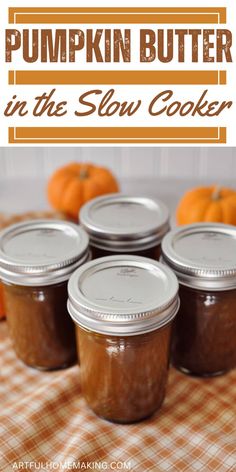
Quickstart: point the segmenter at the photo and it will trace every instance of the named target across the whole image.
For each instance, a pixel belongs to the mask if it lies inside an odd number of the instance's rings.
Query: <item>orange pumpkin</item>
[[[78,219],[78,213],[81,206],[89,200],[98,196],[108,193],[113,193],[119,191],[118,183],[113,175],[108,169],[90,164],[78,163],[71,163],[58,169],[51,177],[48,184],[48,198],[51,205],[56,209],[66,214],[70,217],[76,220]]]
[[[214,186],[209,187],[201,187],[190,190],[184,195],[179,204],[177,210],[176,218],[179,225],[201,222],[215,222],[236,225],[236,191],[228,188]]]

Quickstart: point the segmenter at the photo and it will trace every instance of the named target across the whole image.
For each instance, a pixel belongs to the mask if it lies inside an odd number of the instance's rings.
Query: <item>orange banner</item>
[[[9,143],[38,143],[92,143],[141,143],[186,143],[226,143],[226,128],[208,127],[115,127],[58,127],[18,127],[14,128],[9,128]]]
[[[9,71],[9,85],[25,85],[48,84],[55,85],[68,84],[72,85],[87,84],[105,85],[124,84],[139,84],[152,85],[169,84],[176,85],[180,84],[203,85],[207,84],[212,85],[225,85],[227,82],[226,71],[148,71],[87,71],[46,71]]]
[[[215,24],[226,23],[226,8],[215,7],[213,8],[155,8],[44,8],[25,8],[13,7],[9,9],[9,23],[18,24],[73,24],[130,24],[169,24],[173,23],[178,24]]]

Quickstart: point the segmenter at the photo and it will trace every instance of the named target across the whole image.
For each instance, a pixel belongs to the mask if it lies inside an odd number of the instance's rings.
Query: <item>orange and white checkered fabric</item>
[[[112,424],[95,416],[86,405],[80,390],[79,368],[75,366],[65,370],[48,373],[43,373],[26,367],[16,358],[8,336],[6,322],[0,322],[0,363],[1,373],[0,396],[0,471],[9,472],[16,470],[42,471],[47,470],[128,470],[140,472],[213,472],[236,472],[236,370],[224,376],[211,379],[190,378],[171,368],[166,399],[162,409],[150,419],[133,425],[118,425]]]

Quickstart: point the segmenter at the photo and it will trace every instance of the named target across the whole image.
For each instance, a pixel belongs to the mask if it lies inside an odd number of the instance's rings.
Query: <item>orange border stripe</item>
[[[43,8],[25,8],[11,7],[9,10],[9,23],[18,24],[22,23],[27,24],[47,24],[51,23],[66,24],[103,24],[139,24],[166,24],[170,23],[181,24],[213,24],[226,23],[226,8],[222,8],[218,7],[212,8],[197,7],[193,8]]]
[[[228,84],[227,83],[227,71],[220,71],[220,75],[219,84],[224,85]]]
[[[14,128],[9,128],[9,144],[26,143],[31,144],[35,143],[39,144],[52,143],[82,143],[86,144],[99,143],[105,143],[109,144],[120,143],[176,143],[226,143],[226,128],[208,127],[128,127],[69,127],[65,128],[61,127],[18,127]]]
[[[141,85],[148,85],[171,84],[176,85],[180,84],[203,85],[207,84],[212,85],[225,85],[227,81],[227,76],[226,71],[147,71],[71,71],[51,71],[9,71],[9,85],[38,85],[42,84],[55,85],[77,85],[82,84],[105,85],[121,84],[124,85],[132,84]]]

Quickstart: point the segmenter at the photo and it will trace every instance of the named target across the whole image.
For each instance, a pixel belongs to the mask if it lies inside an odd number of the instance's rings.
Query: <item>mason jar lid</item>
[[[181,284],[191,287],[216,291],[228,290],[236,288],[236,227],[234,226],[215,223],[210,224],[206,223],[201,223],[178,227],[167,234],[162,241],[162,260],[174,270]]]
[[[123,252],[143,250],[150,248],[160,243],[163,237],[169,229],[169,213],[167,207],[160,201],[155,199],[144,197],[127,196],[120,194],[112,194],[94,199],[85,204],[80,211],[79,218],[81,224],[87,232],[89,234],[91,245],[106,250],[113,250],[116,252]]]
[[[128,336],[141,334],[158,329],[170,322],[176,314],[179,306],[178,291],[178,282],[174,273],[162,264],[147,258],[131,256],[112,256],[101,258],[87,263],[73,273],[69,281],[68,288],[69,299],[68,304],[68,310],[73,320],[82,327],[95,332],[104,334]]]
[[[13,225],[0,232],[0,277],[3,281],[20,285],[32,286],[49,285],[67,280],[73,271],[84,262],[88,259],[88,237],[82,228],[75,224],[63,221],[51,220],[35,220]]]

